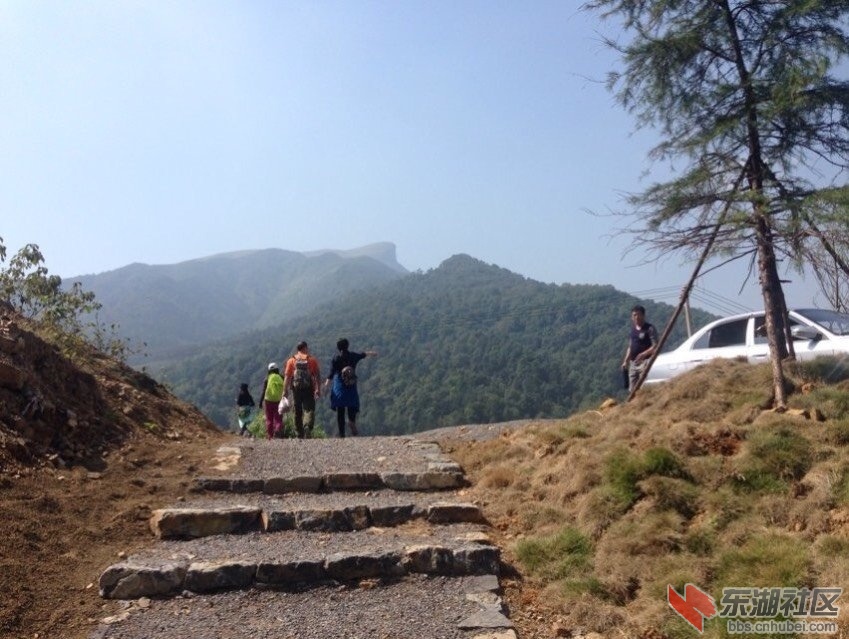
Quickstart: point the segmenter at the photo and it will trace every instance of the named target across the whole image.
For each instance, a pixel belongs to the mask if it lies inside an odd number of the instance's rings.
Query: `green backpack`
[[[283,378],[277,373],[273,373],[268,376],[266,385],[266,389],[264,397],[265,401],[274,402],[278,402],[282,399],[284,383]]]

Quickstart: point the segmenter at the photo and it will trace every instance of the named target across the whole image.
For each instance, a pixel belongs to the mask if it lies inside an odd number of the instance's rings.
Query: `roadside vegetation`
[[[45,258],[38,245],[30,243],[21,248],[7,261],[7,250],[0,236],[0,301],[28,320],[34,320],[31,329],[60,346],[67,356],[81,355],[82,351],[89,346],[124,363],[130,356],[142,353],[144,346],[138,347],[119,335],[119,325],[101,322],[98,313],[102,306],[96,299],[94,293],[84,290],[78,282],[66,287],[59,275],[51,275],[45,264]]]
[[[782,414],[768,410],[771,369],[727,360],[717,360],[669,383],[644,389],[632,403],[579,413],[568,419],[540,422],[492,441],[457,445],[452,452],[475,482],[474,494],[497,529],[525,593],[541,592],[534,605],[549,608],[549,618],[576,636],[594,631],[603,635],[679,639],[692,638],[696,632],[667,605],[667,585],[682,593],[687,582],[701,587],[719,603],[723,587],[847,587],[849,576],[849,372],[837,361],[825,360],[789,366],[788,412]],[[703,637],[728,637],[724,619],[708,620]],[[843,633],[849,631],[849,606],[843,602],[840,620]]]

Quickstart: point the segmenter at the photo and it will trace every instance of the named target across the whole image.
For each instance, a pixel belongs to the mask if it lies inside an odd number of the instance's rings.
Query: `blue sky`
[[[0,234],[11,251],[31,241],[43,248],[50,271],[66,277],[109,270],[134,262],[171,263],[222,252],[273,247],[295,250],[348,249],[378,241],[395,242],[399,261],[409,269],[431,269],[453,254],[465,253],[541,281],[610,284],[624,290],[674,302],[692,267],[676,258],[642,266],[643,255],[625,252],[630,240],[613,232],[622,221],[586,213],[621,207],[621,193],[646,187],[647,151],[656,141],[651,131],[634,132],[634,120],[616,104],[602,82],[618,61],[599,41],[612,28],[574,2],[428,1],[228,1],[2,0],[0,9]],[[750,308],[760,301],[754,280],[743,289],[743,268],[720,270],[705,279],[702,288]],[[786,292],[791,305],[811,305],[816,287],[792,275]]]

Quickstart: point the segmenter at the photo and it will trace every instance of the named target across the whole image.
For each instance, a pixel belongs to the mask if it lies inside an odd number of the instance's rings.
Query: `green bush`
[[[796,427],[784,424],[774,426],[755,431],[747,443],[748,450],[738,470],[735,480],[738,487],[749,490],[761,490],[769,492],[781,491],[786,488],[787,482],[801,479],[810,468],[813,462],[813,453],[811,443],[797,431]]]
[[[628,451],[619,451],[611,455],[607,460],[605,466],[605,478],[609,487],[610,494],[626,506],[630,506],[641,496],[642,492],[638,485],[640,481],[652,476],[662,476],[674,478],[685,478],[689,477],[682,463],[674,453],[664,448],[651,448],[641,458]]]
[[[573,576],[589,568],[593,550],[591,541],[577,529],[566,527],[554,535],[523,540],[516,544],[516,553],[520,561],[531,574],[552,580],[562,579]]]

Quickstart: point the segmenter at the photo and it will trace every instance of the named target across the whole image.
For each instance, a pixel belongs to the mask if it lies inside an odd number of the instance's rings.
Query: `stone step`
[[[242,534],[255,531],[272,532],[287,530],[342,532],[365,529],[373,526],[384,527],[398,526],[415,519],[423,519],[434,524],[485,523],[480,508],[471,503],[428,499],[412,500],[408,493],[396,493],[389,490],[346,495],[344,501],[333,495],[298,495],[288,499],[256,498],[247,503],[230,504],[220,500],[195,500],[178,507],[154,510],[149,523],[152,531],[159,539],[188,539],[221,534]]]
[[[185,541],[164,541],[106,569],[99,579],[101,597],[118,599],[134,599],[145,596],[172,596],[187,591],[199,593],[228,589],[248,588],[258,584],[273,586],[384,577],[397,577],[410,573],[451,575],[498,574],[501,554],[497,547],[475,542],[481,539],[481,528],[465,524],[433,527],[421,524],[393,529],[370,528],[341,535],[337,534],[288,531],[273,533],[251,533],[235,536],[221,535]]]
[[[259,637],[278,637],[282,639],[330,637],[339,639],[517,639],[512,623],[506,615],[497,577],[493,574],[457,577],[410,574],[397,579],[365,579],[354,583],[313,585],[309,588],[260,588],[214,593],[202,597],[184,596],[162,599],[142,599],[111,604],[120,608],[101,622],[90,639],[182,639],[186,637],[226,637],[230,639],[255,639]]]
[[[459,471],[455,472],[431,471],[422,472],[358,473],[325,473],[317,475],[253,477],[247,476],[210,477],[210,476],[196,478],[195,486],[200,490],[239,493],[262,493],[270,495],[292,493],[314,493],[334,491],[347,491],[377,489],[387,489],[399,491],[428,491],[458,489],[466,485],[465,476]]]
[[[364,437],[356,438],[316,440],[255,440],[219,448],[212,462],[212,468],[220,474],[211,474],[196,479],[196,486],[201,490],[246,493],[282,494],[295,492],[310,493],[337,491],[365,490],[386,488],[401,491],[428,491],[454,489],[466,485],[462,468],[442,452],[437,444],[400,437]]]

